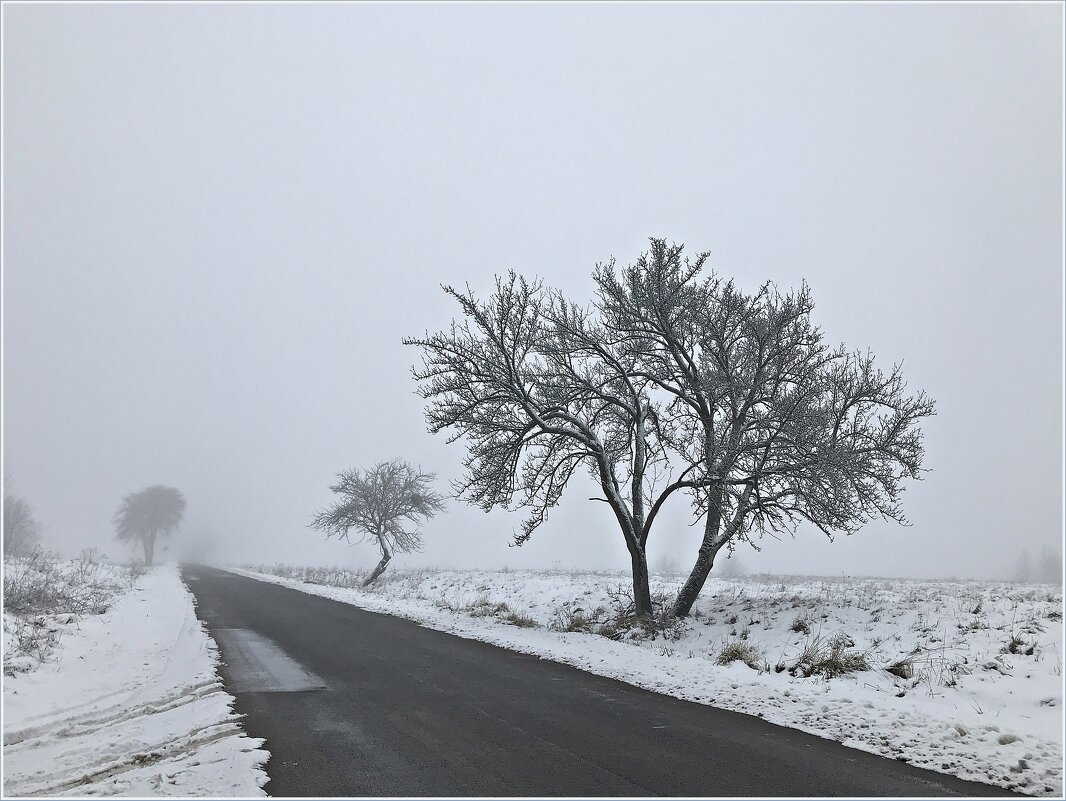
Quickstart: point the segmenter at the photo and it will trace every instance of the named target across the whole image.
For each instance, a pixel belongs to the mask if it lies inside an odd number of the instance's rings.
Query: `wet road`
[[[267,739],[269,794],[279,796],[872,796],[1006,795],[1006,791],[960,780],[859,751],[753,717],[667,697],[546,660],[423,628],[412,622],[211,568],[187,565],[182,572],[197,601],[197,613],[219,644],[223,660],[222,675],[249,734]]]

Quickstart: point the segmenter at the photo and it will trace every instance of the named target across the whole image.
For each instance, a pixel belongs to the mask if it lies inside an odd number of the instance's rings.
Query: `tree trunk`
[[[156,534],[155,532],[151,532],[142,539],[145,558],[145,567],[151,567],[153,563],[154,553],[154,549]]]
[[[641,545],[646,544],[643,530],[645,517],[643,490],[643,483],[647,460],[644,424],[647,409],[638,402],[638,413],[634,428],[633,451],[633,464],[631,484],[631,498],[632,516],[634,523],[635,533]]]
[[[385,570],[392,556],[387,544],[383,535],[379,533],[378,538],[381,551],[382,557],[378,564],[367,579],[363,583],[364,587],[369,585],[375,581]]]
[[[636,615],[646,617],[653,613],[650,591],[646,551],[646,531],[644,531],[645,515],[643,492],[643,481],[647,460],[644,423],[648,408],[638,399],[638,412],[634,430],[634,446],[631,491],[631,516],[633,523],[632,542],[629,546],[631,557],[634,606]]]
[[[699,595],[713,566],[715,557],[721,546],[714,546],[706,541],[700,549],[696,562],[685,584],[679,593],[672,609],[672,614],[676,617],[687,617],[695,601]]]
[[[653,611],[650,594],[649,575],[646,554],[642,548],[631,549],[633,592],[635,612],[640,617],[649,616]]]
[[[721,524],[720,497],[721,489],[719,488],[711,493],[703,540],[695,563],[685,584],[679,593],[673,607],[672,614],[677,617],[687,617],[695,601],[699,595],[714,564],[714,560],[723,543],[716,542]]]

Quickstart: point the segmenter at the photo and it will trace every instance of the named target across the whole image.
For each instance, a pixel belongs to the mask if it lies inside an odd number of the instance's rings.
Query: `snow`
[[[102,614],[71,620],[47,660],[32,670],[5,677],[3,693],[3,796],[262,796],[267,777],[263,767],[269,755],[260,747],[264,741],[245,736],[232,709],[233,697],[225,692],[216,671],[218,650],[195,615],[193,600],[174,565],[160,565],[142,576]]]
[[[676,697],[741,712],[918,766],[1039,796],[1063,796],[1062,590],[1057,587],[970,582],[772,577],[709,579],[692,617],[673,631],[650,636],[630,632],[618,641],[597,634],[562,631],[578,615],[609,619],[613,601],[630,583],[627,574],[508,571],[394,571],[366,591],[358,586],[362,576],[340,570],[278,568],[233,569],[236,573],[416,621],[427,627],[529,653]],[[863,655],[871,668],[830,678],[789,671],[809,644],[834,639],[853,644],[845,652]],[[724,645],[752,645],[760,655],[754,669],[741,662],[717,664]],[[680,576],[653,577],[652,592],[670,598],[684,578]],[[904,679],[884,669],[906,659],[913,675]]]
[[[243,629],[219,629],[214,632],[225,652],[230,679],[227,689],[232,692],[294,692],[326,688],[325,683],[290,657],[272,641],[251,630]]]

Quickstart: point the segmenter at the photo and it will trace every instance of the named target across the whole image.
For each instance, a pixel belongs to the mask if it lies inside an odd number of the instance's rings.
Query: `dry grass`
[[[763,655],[760,649],[750,643],[739,641],[731,641],[722,648],[716,659],[717,664],[725,666],[739,660],[752,669],[758,670],[760,661]]]
[[[132,580],[130,571],[126,568],[124,576],[116,577],[115,568],[92,560],[64,561],[54,554],[38,552],[30,556],[14,558],[5,562],[3,594],[5,611],[17,615],[68,613],[75,614],[100,614],[106,610],[112,597],[119,591],[128,587]]]
[[[4,654],[3,671],[8,676],[31,669],[34,663],[45,659],[57,644],[66,626],[76,621],[79,616],[104,613],[116,595],[129,589],[139,572],[132,566],[125,568],[98,562],[92,553],[83,554],[83,558],[76,561],[61,560],[56,554],[37,552],[28,556],[5,559],[3,592],[5,633],[8,644]]]
[[[653,614],[642,616],[637,615],[631,592],[623,587],[606,591],[610,602],[610,608],[600,605],[589,610],[577,602],[567,601],[555,613],[549,628],[558,631],[593,633],[616,641],[644,639],[654,640],[660,637],[667,640],[676,641],[681,634],[681,622],[672,616],[670,609],[670,599],[664,592],[652,596]]]
[[[594,633],[599,629],[603,627],[606,621],[607,609],[601,605],[592,610],[587,610],[573,602],[567,601],[556,612],[548,628],[553,630],[565,632],[573,632]]]
[[[868,670],[870,666],[864,653],[852,650],[855,642],[845,634],[841,633],[824,642],[819,635],[809,640],[800,656],[789,670],[792,675],[800,675],[807,677],[818,675],[827,679],[853,672]]]

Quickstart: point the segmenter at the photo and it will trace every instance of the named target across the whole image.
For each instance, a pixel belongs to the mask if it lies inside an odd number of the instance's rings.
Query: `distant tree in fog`
[[[156,539],[160,535],[169,535],[181,522],[186,504],[182,493],[174,488],[162,485],[154,485],[125,496],[113,519],[119,541],[132,542],[139,541],[143,547],[145,564],[149,568],[153,563]]]
[[[336,537],[352,543],[370,539],[377,543],[381,554],[379,563],[364,582],[364,587],[376,580],[385,570],[395,552],[405,553],[422,550],[420,525],[445,508],[445,498],[431,489],[436,474],[423,472],[401,460],[386,461],[366,470],[355,469],[339,473],[337,482],[329,488],[339,498],[334,504],[315,515],[310,526],[323,532],[327,538]]]
[[[3,557],[28,555],[38,547],[40,539],[40,525],[34,516],[30,505],[21,497],[5,492],[3,514]]]

